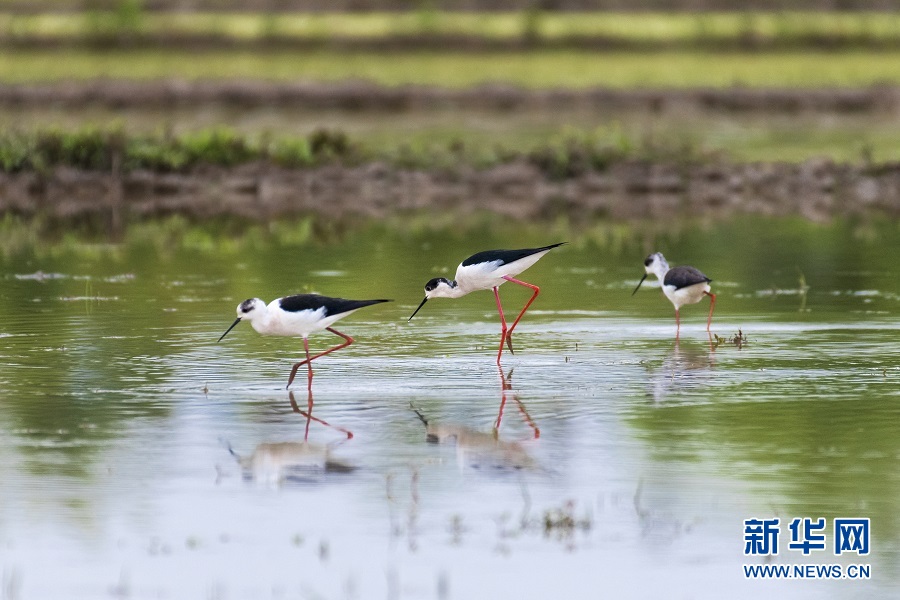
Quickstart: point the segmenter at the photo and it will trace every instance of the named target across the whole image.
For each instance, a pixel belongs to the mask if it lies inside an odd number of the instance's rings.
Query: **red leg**
[[[309,349],[308,340],[304,337],[304,346],[306,357],[306,362],[308,369],[308,390],[311,397],[312,391],[312,385],[313,373],[311,365],[311,361],[309,353]]]
[[[306,359],[293,365],[286,388],[289,388],[293,381],[300,366],[304,364],[308,364],[310,361],[309,349],[308,342],[307,338],[303,338],[304,347],[306,356]],[[311,381],[312,375],[310,366],[310,373],[309,377],[310,387],[311,392]]]
[[[708,333],[710,331],[711,323],[716,299],[716,295],[709,292],[703,292],[710,297],[710,308],[708,316],[707,329]]]
[[[501,322],[501,339],[497,359],[498,366],[500,365],[500,361],[503,349],[504,342],[507,341],[507,325],[501,303],[499,295],[498,287],[494,286],[493,290]],[[510,352],[512,349],[510,345]]]
[[[513,351],[511,337],[516,326],[524,314],[536,298],[540,292],[540,288],[538,286],[525,282],[521,281],[509,276],[504,276],[503,279],[532,289],[534,293],[525,305],[513,323],[509,328],[507,335],[507,341],[511,352]]]
[[[289,388],[293,381],[299,367],[305,364],[309,364],[309,385],[311,390],[312,374],[311,361],[326,355],[330,353],[350,345],[354,342],[353,338],[330,327],[329,326],[326,330],[344,339],[345,343],[338,345],[309,358],[308,343],[304,337],[304,344],[306,351],[307,358],[293,365],[287,386]]]
[[[680,330],[680,318],[679,309],[676,308],[675,312],[676,320],[676,340],[679,336]]]

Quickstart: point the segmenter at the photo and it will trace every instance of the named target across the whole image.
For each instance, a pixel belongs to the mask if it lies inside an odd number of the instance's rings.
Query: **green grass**
[[[80,132],[110,127],[132,138],[191,139],[216,128],[220,123],[230,123],[234,134],[254,144],[263,139],[278,145],[277,156],[299,163],[312,154],[305,141],[319,128],[346,133],[344,143],[363,150],[365,155],[418,164],[446,164],[455,161],[459,153],[449,149],[461,147],[468,160],[476,164],[491,164],[511,148],[523,153],[549,146],[560,146],[561,140],[591,136],[623,149],[691,147],[696,154],[717,153],[736,161],[798,161],[822,157],[840,161],[900,162],[900,123],[883,113],[861,114],[800,113],[790,114],[695,112],[668,111],[658,114],[620,109],[611,111],[585,107],[566,111],[536,110],[501,112],[489,110],[441,110],[378,113],[304,110],[302,106],[211,109],[207,104],[166,110],[91,107],[75,110],[63,107],[18,107],[0,113],[0,137],[32,136],[37,132]],[[172,161],[188,160],[191,151],[175,151]],[[346,151],[339,146],[331,149],[332,153]]]
[[[639,156],[651,155],[650,148],[658,148],[661,154],[673,154],[679,148],[687,148],[692,156],[718,155],[733,161],[767,162],[774,161],[799,162],[813,158],[822,158],[849,163],[900,161],[900,124],[877,123],[876,117],[860,122],[852,118],[847,119],[809,116],[786,116],[725,119],[696,116],[673,117],[665,122],[651,122],[646,115],[621,114],[614,117],[576,118],[580,126],[546,123],[539,126],[512,123],[507,126],[429,126],[413,129],[369,127],[351,137],[364,146],[392,154],[410,153],[417,155],[440,154],[441,149],[463,142],[469,155],[488,163],[498,147],[532,151],[543,147],[560,145],[562,140],[587,135],[601,136]]]
[[[812,39],[879,41],[900,40],[900,13],[835,13],[831,12],[733,13],[557,13],[534,11],[499,13],[457,13],[423,10],[398,13],[240,14],[218,13],[146,13],[126,3],[117,12],[90,11],[72,14],[0,15],[0,31],[4,36],[81,37],[118,32],[152,34],[212,34],[246,40],[277,36],[316,39],[340,37],[359,38],[383,38],[392,36],[465,35],[493,39],[540,38],[552,40],[569,37],[594,36],[637,42],[693,43],[741,39],[788,42]]]
[[[713,54],[701,52],[650,53],[555,51],[468,53],[415,52],[391,54],[312,52],[250,52],[104,51],[68,50],[60,52],[41,50],[20,50],[12,60],[0,61],[0,82],[16,83],[104,78],[143,79],[174,77],[189,79],[214,79],[237,78],[276,80],[336,81],[351,79],[364,79],[388,86],[420,84],[458,88],[489,82],[502,82],[531,88],[604,86],[616,88],[647,87],[725,87],[735,85],[755,87],[807,87],[836,86],[849,87],[900,83],[900,51],[872,53],[859,51],[837,53],[819,52],[735,53]]]
[[[341,131],[317,130],[307,136],[244,136],[230,129],[216,128],[179,136],[126,133],[122,128],[88,128],[76,131],[41,130],[29,133],[11,132],[0,135],[0,170],[10,172],[31,171],[44,172],[58,165],[98,171],[147,169],[161,171],[179,171],[202,165],[234,166],[255,161],[265,161],[287,167],[310,167],[336,162],[353,165],[371,161],[384,161],[400,168],[450,168],[461,164],[488,167],[516,160],[526,160],[550,177],[558,180],[591,170],[603,170],[613,162],[624,159],[683,161],[698,160],[702,157],[697,148],[680,142],[645,144],[629,139],[616,130],[599,129],[584,133],[572,132],[522,148],[506,147],[497,143],[487,146],[476,144],[468,145],[458,140],[417,144],[403,143],[384,146],[367,145],[351,139]]]
[[[58,165],[105,172],[117,166],[125,170],[181,171],[205,164],[229,167],[260,160],[287,167],[303,168],[338,162],[351,165],[379,161],[401,168],[445,169],[467,164],[481,169],[521,159],[532,164],[552,179],[562,179],[592,170],[601,171],[616,161],[629,160],[676,162],[702,162],[717,159],[775,161],[798,161],[816,157],[876,164],[900,158],[896,143],[897,130],[883,132],[869,131],[862,136],[851,130],[816,130],[803,125],[732,132],[729,140],[716,139],[715,134],[679,128],[663,129],[651,135],[613,124],[581,129],[568,128],[528,133],[517,131],[499,135],[473,131],[425,129],[386,137],[378,135],[349,135],[339,130],[316,130],[306,135],[260,133],[246,134],[229,129],[212,128],[177,135],[127,132],[123,127],[89,127],[73,130],[44,129],[0,134],[0,171],[46,171]]]
[[[842,127],[819,129],[792,127],[785,127],[784,129],[768,128],[737,133],[726,141],[710,136],[704,138],[705,147],[720,149],[734,161],[776,161],[799,162],[812,158],[825,158],[837,161],[856,162],[900,162],[900,128],[873,128],[861,131]]]

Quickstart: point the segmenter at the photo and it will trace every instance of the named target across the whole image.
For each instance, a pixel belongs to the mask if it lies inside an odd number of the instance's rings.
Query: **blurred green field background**
[[[250,41],[284,37],[299,40],[328,40],[336,38],[389,38],[407,36],[468,36],[494,40],[525,39],[532,43],[576,38],[586,42],[598,38],[611,43],[688,44],[800,45],[805,44],[900,44],[900,14],[872,12],[729,12],[683,13],[554,12],[537,10],[492,13],[450,12],[427,9],[413,10],[403,13],[274,13],[144,12],[139,3],[123,2],[118,10],[71,13],[0,14],[0,40],[13,40],[31,37],[72,41],[98,39],[110,35],[139,37],[145,35],[185,36],[203,34]]]
[[[422,51],[395,53],[308,51],[187,51],[154,49],[150,50],[16,50],[14,59],[0,62],[0,81],[13,83],[104,78],[139,79],[173,77],[192,79],[220,79],[229,78],[275,80],[338,81],[349,79],[363,79],[389,86],[412,84],[457,87],[499,82],[532,88],[564,87],[669,88],[744,86],[761,87],[851,87],[878,84],[897,84],[900,79],[900,51],[871,53],[863,51],[832,52],[808,51],[715,54],[693,51],[656,53],[634,52],[603,53],[563,50],[469,53]]]
[[[6,60],[0,60],[0,86],[55,84],[87,85],[98,80],[187,81],[234,80],[263,86],[270,82],[336,83],[363,80],[387,87],[411,85],[458,89],[496,83],[530,90],[610,88],[619,90],[758,89],[814,90],[876,88],[890,91],[900,87],[900,12],[602,12],[578,13],[535,10],[482,13],[440,11],[428,3],[404,12],[347,13],[151,11],[135,0],[122,0],[111,10],[77,10],[73,12],[4,12],[0,1],[0,40]],[[224,126],[251,142],[274,136],[306,136],[321,127],[345,132],[371,156],[415,156],[415,164],[427,164],[429,155],[440,157],[461,143],[476,163],[491,163],[510,149],[525,152],[577,136],[607,136],[625,150],[665,147],[670,155],[689,147],[693,155],[718,153],[732,160],[803,160],[820,157],[843,161],[900,161],[900,109],[890,104],[873,111],[787,110],[722,111],[718,109],[656,112],[621,109],[459,111],[439,103],[391,112],[310,109],[306,107],[242,107],[219,103],[151,109],[93,103],[73,107],[48,101],[4,106],[0,114],[0,130],[21,135],[44,130],[75,131],[109,125],[128,134],[189,135]]]

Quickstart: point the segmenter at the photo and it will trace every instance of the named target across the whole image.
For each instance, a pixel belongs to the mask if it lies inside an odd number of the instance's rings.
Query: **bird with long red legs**
[[[243,320],[249,321],[254,330],[263,335],[294,337],[302,337],[306,358],[294,364],[286,387],[289,388],[293,382],[299,368],[305,364],[308,368],[308,389],[311,390],[313,377],[312,361],[333,352],[348,346],[354,342],[353,338],[331,327],[336,321],[349,315],[363,307],[390,301],[385,299],[363,300],[350,300],[323,296],[316,294],[299,294],[276,299],[267,305],[259,298],[251,298],[239,304],[237,308],[237,318],[220,338],[219,342],[236,326]],[[310,334],[324,329],[344,339],[343,343],[310,357],[308,338]]]
[[[706,329],[709,333],[715,305],[716,295],[711,292],[711,288],[709,284],[712,280],[697,269],[690,266],[682,266],[670,267],[662,253],[656,252],[648,256],[644,261],[645,273],[633,292],[632,296],[636,293],[648,275],[654,275],[659,279],[663,293],[675,307],[676,327],[676,338],[680,332],[680,309],[683,305],[698,303],[706,297],[710,297],[710,305]]]
[[[522,317],[540,293],[540,288],[536,285],[519,280],[514,277],[532,266],[549,251],[566,243],[562,242],[542,247],[513,250],[490,250],[477,253],[464,260],[457,268],[455,279],[435,278],[428,281],[425,286],[425,297],[409,319],[410,322],[428,300],[434,298],[459,298],[477,290],[492,290],[494,295],[501,323],[501,337],[497,360],[499,365],[505,344],[513,355],[512,333]],[[499,286],[508,281],[531,289],[533,293],[512,324],[508,326],[503,310],[499,294]]]

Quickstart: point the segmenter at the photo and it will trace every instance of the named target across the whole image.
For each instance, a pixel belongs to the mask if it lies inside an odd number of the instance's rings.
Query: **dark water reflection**
[[[362,232],[330,242],[315,242],[289,227],[237,241],[196,229],[162,241],[141,230],[116,247],[68,242],[4,247],[0,294],[0,567],[4,597],[351,597],[582,597],[585,590],[629,596],[669,595],[678,588],[690,597],[736,597],[852,598],[893,597],[900,583],[900,522],[895,509],[900,489],[900,294],[894,265],[900,242],[895,225],[869,229],[751,222],[661,236],[600,229],[570,235],[571,244],[527,271],[543,292],[516,331],[516,351],[499,374],[494,361],[498,329],[490,293],[441,304],[407,324],[426,277],[452,274],[457,259],[477,249],[543,243],[546,232]],[[871,581],[754,582],[743,579],[743,518],[871,517],[872,523]],[[393,296],[392,308],[340,322],[357,343],[320,361],[312,394],[284,392],[284,382],[303,345],[235,330],[226,345],[214,344],[240,300],[310,290],[343,297]],[[677,345],[671,308],[657,288],[629,297],[650,248],[705,270],[719,295],[712,342],[705,333],[705,307],[686,307]],[[784,536],[778,563],[849,563],[828,553],[806,559],[787,550]],[[747,339],[740,347],[729,341],[740,329]],[[329,340],[313,336],[310,346],[323,349]],[[509,289],[511,306],[528,298]]]
[[[670,351],[659,364],[651,363],[647,365],[649,378],[651,383],[648,394],[657,402],[662,402],[672,395],[683,397],[692,393],[704,394],[714,376],[713,372],[716,362],[716,343],[708,336],[708,342],[683,341],[677,337]]]
[[[489,431],[480,431],[460,423],[448,423],[429,421],[427,417],[417,410],[412,408],[425,427],[425,440],[430,443],[451,446],[456,449],[457,460],[460,467],[490,471],[496,473],[536,468],[537,464],[522,441],[501,439],[501,428],[508,403],[515,406],[523,420],[532,431],[527,440],[538,440],[541,431],[512,387],[512,369],[506,374],[499,368],[500,399],[497,417]]]

